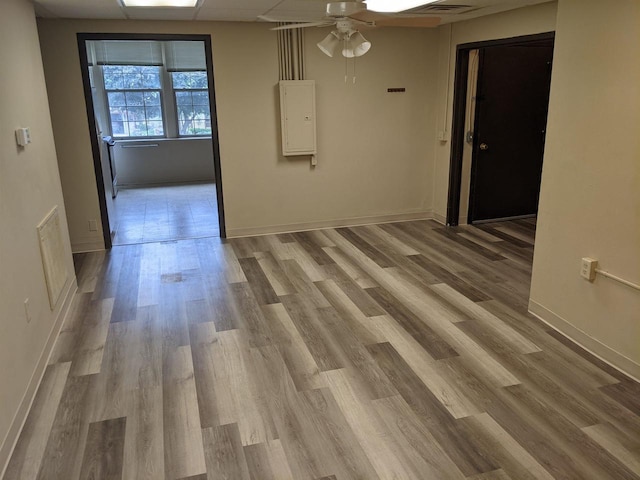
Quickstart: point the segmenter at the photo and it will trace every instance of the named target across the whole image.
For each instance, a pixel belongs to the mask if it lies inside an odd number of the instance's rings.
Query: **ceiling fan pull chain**
[[[356,80],[356,61],[357,57],[354,56],[353,59],[353,75],[352,82],[355,86]]]
[[[348,74],[348,59],[345,55],[344,60],[345,58],[345,73],[344,80],[345,84],[347,84]],[[343,40],[343,50],[346,49],[347,45],[347,40],[345,37]]]

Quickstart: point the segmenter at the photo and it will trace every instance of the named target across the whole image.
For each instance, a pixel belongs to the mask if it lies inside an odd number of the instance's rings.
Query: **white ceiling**
[[[259,21],[258,16],[264,15],[286,21],[314,21],[324,17],[326,0],[199,0],[196,8],[124,8],[119,0],[35,0],[36,13],[39,17],[54,18],[117,19],[226,21]],[[439,0],[435,5],[465,5],[474,7],[471,11],[464,9],[465,13],[441,15],[442,23],[454,22],[491,14],[535,4],[544,3],[551,0]]]

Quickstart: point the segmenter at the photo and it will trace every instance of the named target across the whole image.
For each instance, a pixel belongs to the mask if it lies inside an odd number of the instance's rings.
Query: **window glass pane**
[[[145,121],[145,111],[144,107],[127,107],[127,120],[130,121]]]
[[[112,134],[117,137],[133,137],[164,136],[164,128],[162,114],[161,82],[160,67],[128,65],[120,66],[105,65],[102,68],[111,119]]]
[[[161,108],[159,107],[147,107],[146,110],[146,116],[147,120],[157,120],[162,121],[162,115]]]
[[[211,135],[211,124],[209,107],[208,82],[207,72],[201,71],[194,72],[172,72],[172,83],[174,90],[176,101],[178,120],[178,125],[179,135],[183,136],[200,135]]]
[[[133,89],[157,89],[161,88],[160,67],[140,66],[103,66],[103,73],[106,90]]]
[[[153,73],[155,74],[144,74],[143,79],[143,84],[144,88],[159,88],[161,87],[160,82],[160,77],[158,73]]]
[[[116,107],[114,108],[110,108],[110,115],[112,123],[117,122],[121,122],[126,121],[126,108]]]
[[[207,105],[208,107],[209,102],[208,93],[207,91],[194,91],[192,94],[192,101],[194,105]]]
[[[210,112],[208,107],[199,107],[200,109],[198,113],[198,118],[202,119],[202,120],[206,125],[210,126],[210,120],[211,120],[210,116]]]
[[[148,91],[143,93],[144,99],[144,104],[148,106],[151,105],[157,105],[159,106],[161,104],[160,99],[161,99],[160,92],[158,91]]]
[[[143,119],[143,121],[129,122],[130,135],[129,136],[133,137],[148,136],[146,123]]]
[[[104,65],[106,66],[102,66],[104,82],[106,90],[113,89],[123,89],[122,66],[108,66]]]
[[[108,67],[103,67],[105,70],[103,75],[105,87],[108,90],[115,90],[123,88],[123,81],[121,73],[114,72],[110,74],[106,69]]]
[[[174,89],[204,89],[208,88],[207,73],[205,72],[195,71],[197,72],[172,72],[172,80]]]
[[[174,72],[170,75],[172,75],[172,80],[173,88],[178,89],[184,89],[189,87],[189,77],[187,72]]]
[[[177,108],[178,114],[178,118],[182,121],[189,118],[190,114],[191,114],[192,108],[190,105],[180,105]]]
[[[192,72],[191,87],[194,88],[201,88],[205,89],[208,88],[207,73],[205,72]]]
[[[103,65],[105,66],[102,66],[103,72],[106,76],[108,74],[111,75],[121,75],[122,73],[122,66]]]
[[[126,92],[126,101],[127,105],[132,106],[143,106],[144,104],[144,94],[141,92],[133,92],[130,91]]]
[[[125,123],[121,121],[114,121],[112,118],[112,135],[115,137],[121,137],[128,136],[127,132],[125,129]]]
[[[140,89],[144,88],[144,76],[141,74],[134,73],[132,74],[123,74],[123,84],[125,89]]]
[[[180,92],[176,92],[176,101],[177,105],[191,105],[192,101],[191,100],[191,92],[185,91],[178,91]]]
[[[112,132],[115,137],[131,137],[164,136],[164,130],[162,114],[161,96],[159,91],[125,91],[121,92],[107,92],[107,97],[111,119]]]
[[[211,128],[210,117],[208,107],[185,105],[178,105],[178,114],[179,134],[183,136],[186,135],[211,135]]]
[[[178,106],[178,115],[179,131],[179,135],[192,135],[192,123],[193,111],[190,106]]]
[[[108,92],[108,102],[110,106],[122,106],[126,105],[124,93],[120,92]]]
[[[141,67],[133,65],[125,65],[121,67],[122,69],[122,73],[126,75],[129,75],[139,73]]]
[[[147,122],[148,128],[148,135],[151,136],[163,136],[164,134],[163,125],[161,121],[149,121]]]

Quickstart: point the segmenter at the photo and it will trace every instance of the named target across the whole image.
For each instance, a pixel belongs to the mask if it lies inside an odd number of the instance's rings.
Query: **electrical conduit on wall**
[[[281,30],[277,31],[278,35],[277,38],[279,66],[279,80],[305,80],[304,36],[304,29],[299,29]],[[286,25],[286,23],[282,23],[278,25]]]

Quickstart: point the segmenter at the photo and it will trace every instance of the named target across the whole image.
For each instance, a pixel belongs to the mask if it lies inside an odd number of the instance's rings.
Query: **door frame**
[[[87,117],[90,132],[96,132],[96,122],[89,73],[89,68],[86,46],[86,41],[113,40],[171,41],[200,41],[204,42],[208,82],[209,102],[211,118],[213,159],[216,190],[219,228],[221,238],[226,238],[223,192],[218,130],[217,111],[216,104],[212,52],[211,36],[199,34],[155,34],[133,33],[77,33],[77,41],[79,53]],[[106,200],[106,195],[99,149],[99,143],[96,135],[91,134],[90,137],[97,188],[105,248],[110,250],[112,243]]]
[[[446,226],[457,226],[459,222],[461,185],[462,177],[463,153],[465,138],[465,123],[467,90],[469,63],[469,52],[473,50],[496,46],[513,46],[555,39],[555,31],[544,33],[500,39],[459,44],[456,48],[456,63],[454,81],[454,89],[451,146],[448,195],[446,221]]]

